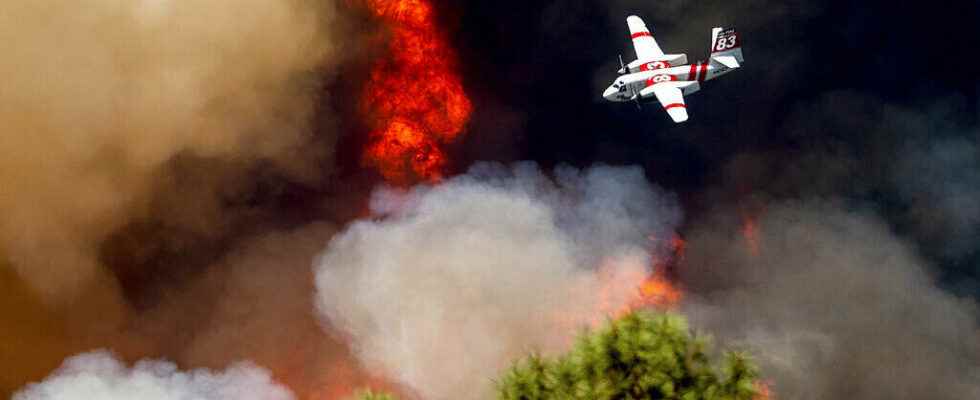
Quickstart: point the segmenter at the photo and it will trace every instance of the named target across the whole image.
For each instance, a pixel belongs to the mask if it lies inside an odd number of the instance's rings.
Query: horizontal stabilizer
[[[731,69],[735,69],[740,67],[740,63],[735,56],[729,56],[722,56],[712,57],[712,60],[717,62]]]

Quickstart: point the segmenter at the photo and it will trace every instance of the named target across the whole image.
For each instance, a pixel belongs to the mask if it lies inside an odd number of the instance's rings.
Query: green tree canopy
[[[757,369],[743,353],[727,352],[719,368],[709,361],[707,340],[692,336],[685,319],[676,315],[637,311],[609,323],[600,330],[581,336],[572,350],[566,354],[553,359],[533,355],[516,363],[497,384],[498,398],[502,400],[530,400],[575,399],[601,400],[610,399],[751,400],[757,395]]]
[[[394,396],[386,393],[380,392],[374,392],[370,390],[362,391],[357,394],[356,397],[357,400],[397,400]]]
[[[719,366],[712,365],[709,355],[709,346],[705,338],[692,335],[685,319],[681,316],[647,311],[636,311],[610,322],[600,330],[582,335],[569,352],[554,359],[533,355],[519,361],[507,371],[497,383],[497,399],[502,400],[651,400],[751,400],[761,395],[756,384],[758,377],[757,369],[744,353],[730,351],[724,354]],[[394,396],[369,392],[360,393],[357,400],[395,400]]]

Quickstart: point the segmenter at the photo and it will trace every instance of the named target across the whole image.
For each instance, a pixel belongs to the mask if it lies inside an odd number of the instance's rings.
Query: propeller
[[[624,63],[621,55],[619,55],[618,58],[619,58],[619,62],[621,66],[621,68],[618,72],[621,74],[625,74],[627,71],[626,67]]]

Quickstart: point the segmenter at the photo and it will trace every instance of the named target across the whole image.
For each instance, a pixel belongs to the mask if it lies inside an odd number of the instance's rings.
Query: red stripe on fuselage
[[[709,63],[705,62],[701,64],[700,69],[700,73],[698,79],[699,82],[704,82],[706,78],[708,64]]]
[[[666,105],[665,104],[664,109],[667,110],[668,110],[672,108],[678,108],[676,107],[686,108],[686,105],[682,103],[674,103]]]
[[[649,32],[644,31],[642,32],[637,32],[631,35],[632,39],[636,39],[642,37],[652,37],[652,34]]]
[[[686,80],[691,81],[692,81],[696,79],[697,73],[697,64],[692,64],[691,67],[688,79]]]

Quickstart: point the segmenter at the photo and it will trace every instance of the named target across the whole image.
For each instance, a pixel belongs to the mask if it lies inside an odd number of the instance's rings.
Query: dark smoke
[[[870,212],[821,201],[771,203],[758,224],[759,254],[754,256],[739,229],[739,220],[722,211],[691,226],[688,257],[678,269],[682,281],[696,297],[685,309],[699,327],[725,340],[748,348],[759,357],[778,399],[963,399],[980,397],[980,347],[977,305],[970,299],[958,298],[938,288],[930,271],[932,266]]]
[[[742,192],[766,199],[838,197],[847,202],[875,208],[898,235],[912,240],[909,244],[936,266],[942,283],[956,293],[975,296],[979,288],[980,264],[977,260],[980,229],[976,204],[980,204],[980,153],[977,146],[980,132],[975,126],[975,113],[964,113],[965,103],[957,97],[946,97],[918,109],[889,103],[875,96],[852,91],[837,91],[824,94],[813,101],[797,105],[782,129],[803,150],[754,152],[743,153],[726,162],[722,186],[711,191],[707,198],[716,201],[731,201],[732,197],[720,193]]]

